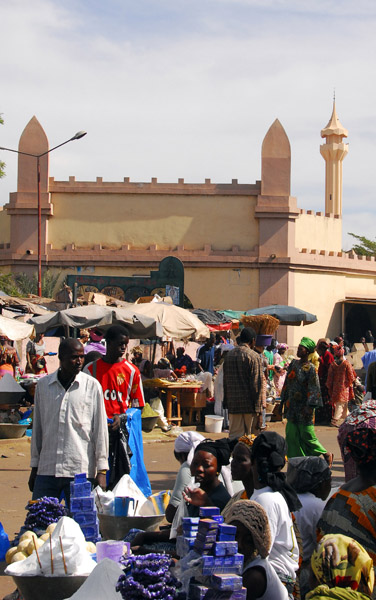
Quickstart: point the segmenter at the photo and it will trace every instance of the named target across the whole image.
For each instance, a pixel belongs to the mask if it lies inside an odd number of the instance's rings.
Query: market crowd
[[[235,343],[213,336],[200,347],[195,360],[186,355],[183,347],[154,366],[144,359],[138,347],[133,354],[133,361],[124,358],[129,340],[127,329],[113,325],[106,331],[104,347],[101,332],[90,332],[85,347],[79,339],[63,339],[59,347],[60,369],[39,379],[35,390],[29,486],[35,500],[44,496],[64,497],[69,508],[70,484],[75,474],[85,472],[94,484],[106,489],[111,479],[111,469],[118,468],[122,449],[123,472],[129,472],[126,443],[119,446],[119,439],[126,440],[126,424],[130,409],[142,409],[145,405],[142,379],[151,376],[179,377],[196,371],[208,396],[214,395],[217,412],[224,416],[229,436],[213,441],[192,430],[181,433],[175,441],[174,455],[180,465],[166,514],[172,528],[153,533],[136,531],[129,538],[134,552],[166,552],[176,556],[176,539],[184,516],[195,517],[203,506],[218,506],[226,522],[236,525],[239,550],[244,556],[243,584],[247,589],[247,599],[305,598],[315,600],[326,598],[361,599],[374,597],[374,570],[376,563],[376,404],[375,398],[376,360],[369,361],[365,391],[346,355],[344,340],[302,338],[295,357],[289,355],[287,345],[258,336],[252,328],[244,327]],[[337,430],[341,456],[347,481],[335,491],[330,487],[333,457],[316,437],[315,416],[322,422],[329,422]],[[265,420],[267,402],[272,397],[275,412],[286,421],[285,437],[269,429]],[[39,338],[29,350],[28,364],[32,368],[43,339]],[[15,360],[9,347],[5,352]]]

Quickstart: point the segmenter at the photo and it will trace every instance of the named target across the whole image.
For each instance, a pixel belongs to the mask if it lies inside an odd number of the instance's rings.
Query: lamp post
[[[41,195],[40,182],[41,178],[40,169],[40,159],[60,147],[72,141],[80,139],[88,133],[84,131],[78,131],[73,137],[58,145],[40,154],[34,154],[8,148],[0,147],[0,150],[8,151],[19,154],[33,157],[37,159],[37,203],[38,223],[37,238],[38,246],[37,250],[38,258],[38,296],[42,297],[42,281],[41,246]]]

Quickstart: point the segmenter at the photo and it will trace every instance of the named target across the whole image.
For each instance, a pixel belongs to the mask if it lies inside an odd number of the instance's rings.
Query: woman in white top
[[[326,505],[326,501],[331,491],[331,471],[326,461],[320,456],[305,456],[303,457],[296,457],[289,459],[287,473],[287,482],[294,488],[297,493],[302,506],[299,510],[294,513],[297,525],[302,539],[303,549],[302,563],[300,567],[299,577],[300,591],[303,599],[310,589],[310,559],[317,546],[317,534],[316,530],[318,522]]]
[[[236,539],[238,543],[239,552],[244,554],[243,585],[247,590],[247,600],[288,600],[288,593],[286,587],[282,584],[268,558],[268,554],[271,546],[271,534],[267,514],[259,503],[248,500],[240,500],[232,505],[226,517],[226,522],[237,527]]]
[[[262,505],[268,516],[271,535],[271,545],[269,557],[269,561],[286,587],[291,598],[295,584],[296,575],[299,565],[299,551],[291,513],[300,508],[301,504],[295,491],[287,484],[285,474],[280,472],[285,465],[287,446],[284,438],[275,432],[262,432],[253,443],[251,456],[254,487],[255,489],[250,499],[255,501]]]

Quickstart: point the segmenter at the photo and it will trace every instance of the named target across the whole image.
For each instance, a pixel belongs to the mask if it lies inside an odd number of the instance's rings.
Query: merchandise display
[[[99,532],[99,524],[97,515],[97,511],[94,500],[94,494],[91,489],[91,483],[88,481],[85,473],[81,474],[75,474],[74,481],[70,483],[71,505],[71,510],[72,518],[79,524],[87,542],[91,542],[95,543],[101,539]]]
[[[180,585],[177,579],[171,572],[170,568],[173,564],[171,557],[161,554],[152,553],[142,556],[132,556],[122,559],[122,563],[124,567],[124,573],[120,577],[115,590],[120,592],[124,600],[140,599],[144,598],[147,600],[173,600],[178,597]]]
[[[238,545],[235,540],[236,532],[236,526],[224,524],[222,516],[219,520],[214,520],[219,517],[219,509],[215,507],[201,507],[199,518],[186,517],[182,519],[183,536],[177,536],[176,550],[181,559],[176,568],[176,575],[182,581],[188,600],[246,600],[247,591],[243,586],[242,576],[244,556],[238,552]]]

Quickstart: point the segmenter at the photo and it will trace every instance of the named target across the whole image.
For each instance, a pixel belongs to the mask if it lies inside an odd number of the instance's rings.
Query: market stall
[[[201,382],[197,381],[191,381],[177,380],[176,382],[160,379],[152,379],[150,380],[144,380],[143,384],[144,388],[156,388],[160,390],[164,390],[166,393],[166,417],[169,425],[176,422],[179,426],[182,420],[181,411],[181,392],[189,390],[194,392],[198,392],[201,386]],[[176,398],[177,416],[173,418],[172,414],[173,394]]]
[[[44,333],[49,330],[61,326],[73,328],[88,328],[99,327],[103,330],[112,325],[119,324],[126,326],[129,332],[131,338],[142,339],[154,337],[160,337],[164,334],[161,326],[157,319],[150,315],[146,315],[141,311],[136,308],[131,307],[111,307],[95,305],[86,305],[55,312],[51,312],[45,315],[29,318],[28,323],[34,326],[36,333]]]

